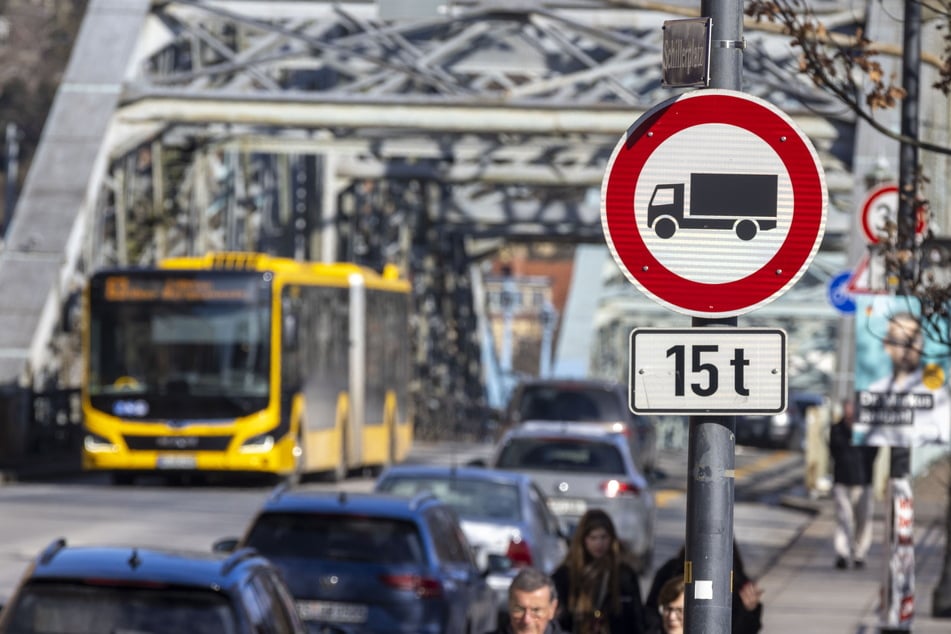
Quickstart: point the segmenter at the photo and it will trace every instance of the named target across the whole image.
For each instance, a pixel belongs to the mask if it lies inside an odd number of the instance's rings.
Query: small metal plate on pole
[[[706,17],[664,21],[663,30],[662,71],[662,85],[666,87],[709,87],[710,76],[711,18]]]
[[[638,328],[631,332],[630,409],[637,414],[774,414],[785,411],[787,390],[786,371],[786,333],[780,329],[746,328],[705,328],[686,329]]]

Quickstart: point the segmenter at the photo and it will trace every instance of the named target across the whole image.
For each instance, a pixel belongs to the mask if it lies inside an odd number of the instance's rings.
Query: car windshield
[[[425,559],[417,528],[412,522],[388,518],[302,513],[268,513],[262,515],[254,525],[248,538],[248,545],[256,549],[267,557],[280,557],[330,559],[339,561],[372,562],[383,564],[423,563]]]
[[[519,420],[608,421],[623,421],[625,416],[622,405],[614,392],[597,388],[561,386],[554,387],[546,386],[525,387],[519,401],[518,412]]]
[[[489,480],[454,477],[421,475],[417,476],[398,475],[385,478],[378,487],[382,491],[398,495],[410,497],[425,491],[430,492],[452,507],[461,518],[469,520],[498,522],[500,520],[515,522],[521,521],[522,517],[519,501],[519,490],[514,484]]]
[[[7,634],[91,634],[98,633],[121,634],[236,634],[238,630],[233,613],[226,598],[218,593],[198,589],[150,588],[109,585],[95,586],[74,583],[52,582],[34,582],[24,587],[15,605],[8,608],[14,611]]]
[[[519,469],[557,471],[611,475],[623,475],[625,471],[624,461],[618,448],[611,444],[574,438],[556,438],[516,437],[509,440],[501,450],[496,466],[500,469]]]

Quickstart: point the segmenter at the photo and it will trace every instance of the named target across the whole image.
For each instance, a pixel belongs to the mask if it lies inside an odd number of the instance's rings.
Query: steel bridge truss
[[[418,292],[417,410],[432,413],[420,420],[422,433],[433,432],[445,421],[471,419],[482,405],[481,370],[470,281],[471,262],[508,240],[602,241],[598,191],[607,160],[620,135],[643,111],[675,94],[660,85],[662,21],[689,14],[683,5],[608,1],[527,2],[515,10],[494,2],[453,2],[443,14],[390,20],[376,2],[224,1],[171,0],[153,3],[112,126],[109,166],[88,221],[84,269],[113,264],[144,264],[166,255],[192,254],[214,249],[249,249],[302,258],[351,260],[377,267],[392,261],[415,279]],[[832,100],[795,75],[796,57],[782,36],[748,30],[744,90],[771,101],[793,116],[814,142],[825,165],[832,204],[850,210],[851,122]],[[852,5],[844,2],[818,2],[827,24],[856,21]]]

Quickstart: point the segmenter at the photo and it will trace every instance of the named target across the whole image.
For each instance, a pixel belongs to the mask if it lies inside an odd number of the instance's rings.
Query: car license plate
[[[298,601],[297,605],[298,613],[303,620],[342,623],[362,623],[367,620],[368,610],[367,605],[325,601]]]
[[[549,498],[548,503],[550,510],[556,515],[583,515],[586,510],[586,503],[584,499],[564,498]]]
[[[194,469],[196,466],[196,460],[194,456],[188,455],[166,455],[157,457],[157,469]]]

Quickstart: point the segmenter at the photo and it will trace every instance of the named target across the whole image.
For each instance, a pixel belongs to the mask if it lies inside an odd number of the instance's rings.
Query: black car
[[[617,382],[598,379],[529,379],[518,384],[510,397],[504,413],[502,432],[507,431],[516,425],[529,421],[554,421],[595,423],[626,436],[636,465],[645,475],[655,472],[657,457],[657,432],[653,418],[634,414],[630,411],[627,387]]]
[[[193,634],[303,634],[306,630],[295,611],[293,601],[277,569],[269,562],[251,549],[243,549],[227,555],[119,546],[69,546],[60,538],[44,549],[30,566],[20,584],[0,614],[0,634],[49,634],[143,632]]]
[[[282,485],[269,497],[242,539],[220,539],[214,549],[227,551],[235,547],[253,547],[279,566],[297,603],[298,612],[312,632],[374,633],[409,632],[416,634],[478,634],[496,627],[495,598],[451,507],[430,493],[410,497],[378,493],[330,492]]]

